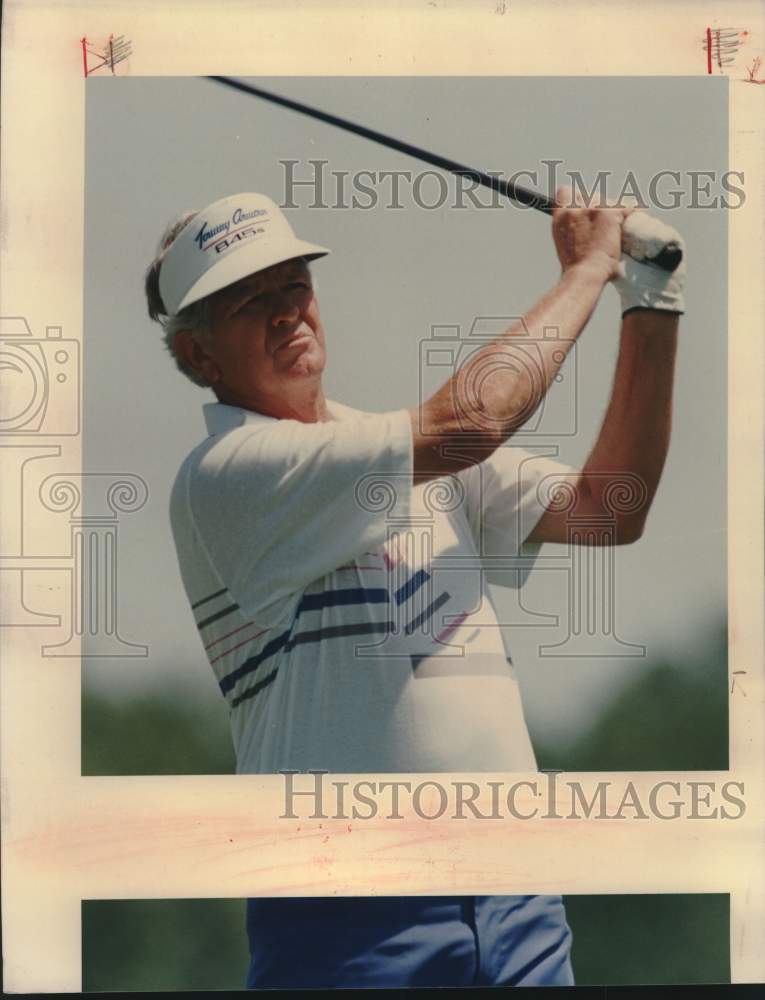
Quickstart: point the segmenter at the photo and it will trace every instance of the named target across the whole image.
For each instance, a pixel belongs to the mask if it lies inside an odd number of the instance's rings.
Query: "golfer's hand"
[[[659,310],[671,313],[681,314],[685,312],[683,293],[686,275],[687,250],[682,236],[676,231],[644,211],[634,211],[624,231],[624,253],[613,285],[620,297],[622,316],[634,310]],[[675,271],[666,271],[649,262],[670,239],[682,249],[682,259]]]
[[[617,276],[622,244],[622,225],[631,209],[594,205],[588,208],[584,204],[579,192],[573,193],[569,187],[562,187],[556,192],[552,231],[557,254],[564,272],[575,266],[591,267],[602,279],[604,284]]]

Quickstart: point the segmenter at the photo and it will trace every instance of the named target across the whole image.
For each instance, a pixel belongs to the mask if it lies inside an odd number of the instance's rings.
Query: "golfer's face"
[[[215,294],[212,300],[212,335],[209,339],[207,349],[219,372],[218,390],[225,388],[230,396],[246,401],[289,392],[290,385],[304,378],[321,376],[325,363],[325,340],[308,268],[302,260],[286,262],[247,277]]]

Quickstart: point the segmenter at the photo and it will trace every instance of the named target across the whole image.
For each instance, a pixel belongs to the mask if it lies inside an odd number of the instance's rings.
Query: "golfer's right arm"
[[[625,213],[618,210],[573,208],[555,209],[552,232],[562,269],[558,283],[524,317],[524,323],[517,324],[472,355],[444,386],[422,405],[410,410],[413,434],[413,462],[415,483],[425,482],[481,462],[514,433],[530,417],[530,400],[535,408],[541,402],[577,337],[582,332],[606,284],[615,276],[621,252],[621,229]],[[534,364],[518,362],[521,343],[534,342]],[[544,328],[556,328],[556,336],[544,338]],[[454,446],[458,445],[459,457],[449,457]]]

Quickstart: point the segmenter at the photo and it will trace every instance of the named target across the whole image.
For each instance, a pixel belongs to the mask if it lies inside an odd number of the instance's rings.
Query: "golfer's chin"
[[[302,338],[294,344],[287,345],[279,351],[275,357],[277,371],[284,375],[299,377],[319,377],[323,372],[325,364],[325,356],[323,348],[315,339]]]

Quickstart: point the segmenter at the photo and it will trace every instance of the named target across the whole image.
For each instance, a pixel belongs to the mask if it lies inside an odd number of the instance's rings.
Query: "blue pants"
[[[565,986],[574,984],[570,960],[571,935],[560,896],[503,896],[435,897],[371,897],[263,898],[247,900],[247,923],[251,960],[246,985],[248,989],[271,987],[442,987],[473,985]]]

